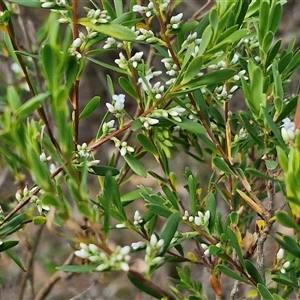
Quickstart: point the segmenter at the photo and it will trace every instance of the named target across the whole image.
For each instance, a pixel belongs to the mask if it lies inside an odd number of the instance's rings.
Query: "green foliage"
[[[257,295],[262,299],[287,299],[299,294],[300,258],[300,150],[298,90],[291,83],[300,66],[300,52],[294,49],[295,39],[286,46],[277,37],[285,1],[218,1],[199,18],[174,13],[174,9],[187,1],[152,0],[148,6],[141,6],[139,1],[110,1],[90,2],[87,8],[79,1],[16,1],[0,1],[1,51],[8,61],[16,66],[10,75],[17,83],[1,82],[0,99],[0,164],[13,178],[14,196],[8,194],[0,209],[0,252],[5,252],[23,272],[33,272],[33,263],[25,264],[19,246],[29,235],[28,248],[36,251],[39,238],[27,229],[47,227],[63,245],[68,241],[70,252],[78,258],[55,268],[61,272],[74,273],[113,272],[123,271],[134,286],[152,297],[159,299],[207,299],[207,285],[218,298],[236,298],[237,283],[244,282],[243,298]],[[20,37],[14,34],[20,25],[12,15],[21,11],[15,8],[25,6],[38,13],[46,9],[50,14],[36,33],[34,45],[21,46]],[[155,282],[152,276],[173,263],[178,264],[169,284]],[[107,73],[105,80],[94,89],[93,81],[85,80],[91,65],[98,72]],[[206,268],[209,280],[195,277],[200,268]],[[132,263],[136,257],[144,263],[141,271],[137,272]],[[271,238],[276,244],[275,249],[266,250],[265,241]],[[99,90],[101,95],[84,96],[84,90]],[[231,279],[225,284],[233,284],[230,293],[222,280],[224,276]],[[291,230],[294,234],[279,232],[278,225]],[[96,133],[90,123],[93,118],[97,120]],[[129,246],[134,237],[138,241]],[[51,261],[51,273],[55,269]],[[84,130],[89,131],[87,140]]]

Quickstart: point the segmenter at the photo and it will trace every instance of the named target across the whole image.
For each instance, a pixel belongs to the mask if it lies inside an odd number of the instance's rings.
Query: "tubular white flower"
[[[278,261],[283,259],[284,257],[284,250],[281,248],[280,248],[277,253],[276,257]]]
[[[76,48],[80,47],[82,45],[82,41],[81,38],[77,37],[79,38],[77,38],[73,41],[72,46],[74,46]]]
[[[289,118],[286,118],[282,120],[283,124],[282,126],[281,124],[281,131],[282,137],[285,142],[292,141],[294,140],[295,136],[295,123],[290,120]]]

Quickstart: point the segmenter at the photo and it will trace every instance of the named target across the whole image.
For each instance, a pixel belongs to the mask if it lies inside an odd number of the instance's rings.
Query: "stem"
[[[76,148],[78,143],[79,127],[79,81],[80,80],[76,79],[72,90],[70,94],[70,100],[73,106],[74,116],[74,140],[75,150]],[[79,37],[78,28],[78,2],[77,0],[73,0],[72,3],[72,28],[73,40],[74,40]],[[79,47],[76,51],[80,51]]]

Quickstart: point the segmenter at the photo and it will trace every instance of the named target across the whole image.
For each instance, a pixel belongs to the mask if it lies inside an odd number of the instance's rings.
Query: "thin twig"
[[[36,235],[35,233],[36,238],[34,241],[33,247],[32,247],[26,260],[26,268],[27,272],[25,272],[20,284],[20,286],[18,298],[20,300],[22,300],[24,295],[24,291],[26,287],[26,284],[27,280],[32,280],[30,281],[34,282],[34,271],[33,266],[34,258],[42,233],[44,226],[40,226],[38,229]],[[32,296],[34,296],[34,287],[32,284]]]

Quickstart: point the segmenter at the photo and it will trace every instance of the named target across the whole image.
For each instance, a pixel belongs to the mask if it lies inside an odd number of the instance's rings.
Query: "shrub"
[[[86,8],[81,1],[50,0],[0,1],[1,46],[3,54],[11,65],[17,84],[4,84],[1,88],[0,142],[1,164],[7,170],[17,184],[15,197],[7,194],[1,200],[0,252],[5,252],[24,271],[33,272],[34,256],[39,239],[25,229],[32,223],[40,228],[46,227],[65,244],[68,240],[70,256],[64,264],[56,265],[56,271],[35,297],[43,300],[63,273],[125,272],[130,282],[140,290],[157,299],[206,299],[212,290],[217,299],[242,297],[268,299],[289,299],[292,295],[299,298],[300,168],[300,150],[298,90],[289,85],[300,66],[300,52],[294,49],[295,38],[285,47],[276,37],[285,1],[218,1],[206,13],[204,6],[189,19],[182,13],[175,13],[183,1],[153,0],[143,5],[136,1],[91,1]],[[16,16],[23,5],[37,11],[50,11],[47,20],[39,27],[34,44],[22,48],[18,40],[20,27]],[[99,95],[95,95],[86,103],[80,92],[83,87],[82,81],[90,64],[107,73],[103,106]],[[23,234],[33,240],[31,261],[25,265],[18,244]],[[157,282],[153,277],[159,270],[171,264],[176,264],[176,273],[170,273],[171,282]],[[82,123],[88,128],[97,112],[97,129],[92,139],[86,140],[87,133],[79,130]],[[196,275],[199,270],[208,272],[210,279],[202,281]],[[135,268],[133,263],[138,257],[144,270]],[[1,175],[5,181],[9,173],[3,171]],[[273,248],[267,247],[269,239]]]

